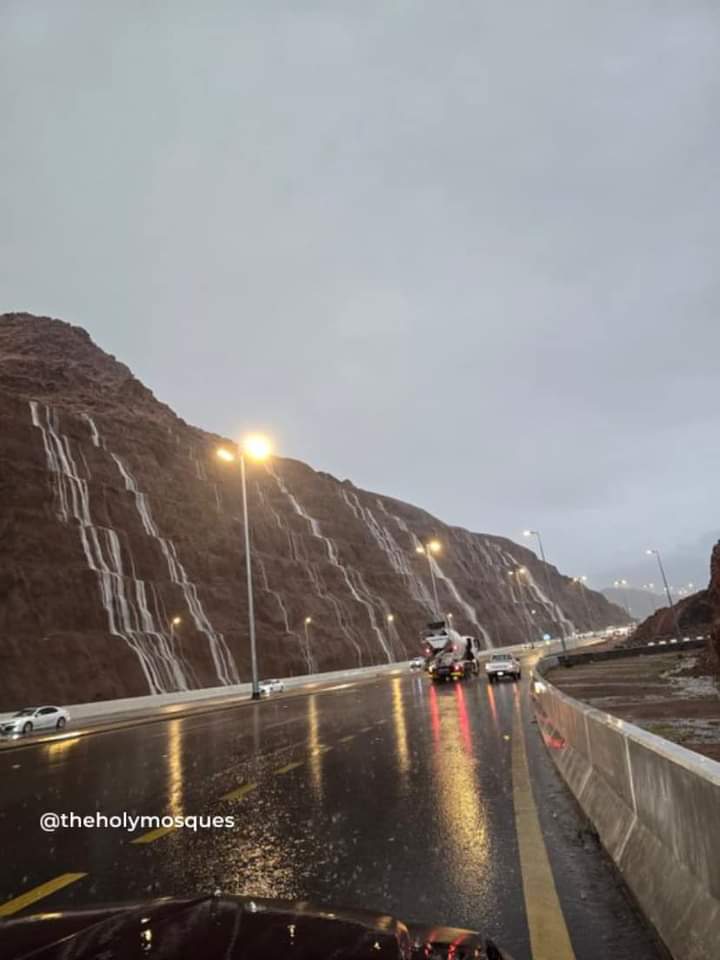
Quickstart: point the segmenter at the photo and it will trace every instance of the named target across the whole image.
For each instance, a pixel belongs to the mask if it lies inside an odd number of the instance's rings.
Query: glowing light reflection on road
[[[406,723],[405,718],[405,708],[402,688],[403,682],[399,676],[392,680],[393,706],[393,718],[395,730],[397,756],[400,773],[405,776],[409,768],[409,754]]]
[[[472,754],[472,740],[469,719],[465,697],[465,693],[461,684],[457,684],[455,688],[455,692],[457,703],[460,729],[466,753],[471,756]]]
[[[458,882],[469,896],[491,896],[491,860],[486,805],[477,777],[476,760],[472,751],[472,739],[465,692],[458,687],[453,691],[439,692],[434,687],[430,687],[430,718],[434,737],[433,764],[436,776],[438,809],[449,845],[454,849],[453,860],[466,864],[466,871]],[[468,861],[468,850],[472,850],[472,860]]]
[[[486,685],[486,690],[489,702],[491,715],[496,732],[499,732],[499,727],[497,707],[495,696],[495,692],[489,681]]]
[[[317,801],[322,802],[323,794],[322,771],[322,759],[320,747],[318,710],[316,695],[312,694],[308,698],[308,739],[307,743],[309,754],[309,765],[313,792]]]
[[[168,748],[167,761],[168,783],[168,807],[171,814],[177,816],[184,815],[184,797],[183,762],[181,730],[181,721],[177,719],[168,722]]]

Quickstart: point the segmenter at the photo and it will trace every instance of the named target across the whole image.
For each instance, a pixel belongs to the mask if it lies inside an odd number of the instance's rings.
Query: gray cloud
[[[720,14],[710,2],[658,2],[390,3],[127,3],[108,10],[86,0],[11,2],[0,13],[0,219],[0,283],[4,308],[50,313],[83,325],[188,420],[225,433],[258,424],[274,431],[284,452],[356,482],[420,504],[453,523],[516,536],[527,523],[544,529],[550,555],[565,569],[603,577],[637,557],[650,539],[671,552],[699,542],[716,523],[718,301],[719,187],[717,178]]]

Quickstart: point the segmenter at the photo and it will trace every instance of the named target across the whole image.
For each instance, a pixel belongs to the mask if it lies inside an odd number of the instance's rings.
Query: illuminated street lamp
[[[170,635],[173,640],[175,636],[175,628],[181,624],[182,620],[180,616],[174,616],[170,621]]]
[[[313,622],[311,616],[306,616],[304,620],[304,629],[306,644],[307,649],[309,649],[309,625]]]
[[[645,553],[650,556],[655,555],[661,574],[669,606],[672,612],[674,626],[677,637],[680,638],[680,632],[676,609],[675,609],[660,552],[656,549],[646,549]]]
[[[441,551],[442,547],[438,540],[433,539],[425,545],[417,545],[416,552],[427,556],[431,577],[435,608],[435,615],[439,618],[440,610],[438,598],[437,587],[433,564],[432,555]]]
[[[522,533],[526,537],[535,537],[538,544],[541,558],[543,562],[548,593],[548,598],[550,601],[552,609],[557,613],[560,609],[555,602],[549,571],[544,551],[541,535],[539,531],[527,529]],[[560,635],[563,653],[567,653],[564,624],[561,615],[559,619]]]
[[[258,675],[251,561],[250,537],[247,498],[246,469],[246,458],[260,463],[271,455],[271,445],[268,439],[260,435],[255,434],[246,437],[241,446],[239,444],[235,452],[223,446],[217,450],[217,457],[224,462],[230,463],[240,459],[241,479],[247,584],[248,598],[248,612],[251,658],[252,690],[251,699],[260,700],[259,679]]]

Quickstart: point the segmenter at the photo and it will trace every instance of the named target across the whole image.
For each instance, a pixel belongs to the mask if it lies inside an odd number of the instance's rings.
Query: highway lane
[[[540,957],[543,941],[555,958],[654,960],[662,955],[628,903],[609,866],[583,825],[543,749],[529,713],[525,684],[490,687],[483,680],[434,688],[425,676],[409,673],[285,698],[4,752],[0,757],[0,841],[5,855],[0,868],[0,901],[9,901],[67,874],[84,874],[38,900],[35,909],[149,896],[208,892],[218,881],[227,892],[314,900],[323,904],[384,910],[409,920],[434,921],[481,929],[501,942],[518,960]],[[235,829],[181,830],[144,838],[118,830],[63,830],[44,835],[37,824],[42,811],[89,813],[98,810],[107,814],[226,814],[236,817]]]

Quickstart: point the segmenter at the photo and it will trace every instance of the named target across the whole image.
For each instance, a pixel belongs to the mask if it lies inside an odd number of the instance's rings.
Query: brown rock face
[[[68,703],[229,684],[250,678],[240,480],[236,466],[219,463],[214,452],[223,439],[188,425],[152,395],[126,367],[94,345],[85,331],[54,319],[11,313],[0,317],[0,711],[35,701]],[[583,589],[510,540],[446,526],[419,508],[357,488],[296,461],[277,458],[269,466],[247,465],[260,673],[264,675],[291,675],[402,659],[419,652],[419,632],[434,613],[428,559],[415,551],[420,543],[435,536],[444,546],[435,566],[440,606],[461,632],[482,637],[486,645],[508,644],[564,629],[598,627],[625,621],[623,613],[599,594]],[[528,571],[521,585],[507,574],[523,564]],[[548,577],[558,605],[554,610],[548,598]]]
[[[720,681],[720,541],[714,547],[711,559],[711,578],[707,593],[709,605],[711,609],[711,631],[707,646],[706,659],[707,665],[716,678]]]

